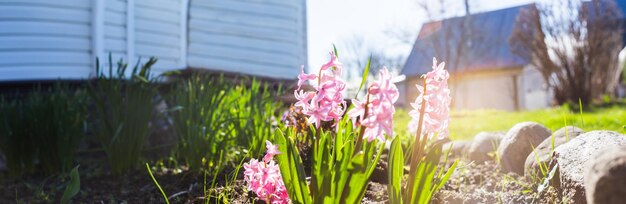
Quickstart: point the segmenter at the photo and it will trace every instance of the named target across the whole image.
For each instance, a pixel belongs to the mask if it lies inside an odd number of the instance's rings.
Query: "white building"
[[[280,79],[296,79],[301,64],[306,64],[306,0],[0,0],[0,81],[24,81],[66,79],[86,79],[95,75],[95,57],[106,59],[110,52],[115,62],[121,58],[133,65],[139,59],[146,59],[151,56],[157,57],[158,61],[153,71],[158,73],[170,70],[189,68],[205,69]]]

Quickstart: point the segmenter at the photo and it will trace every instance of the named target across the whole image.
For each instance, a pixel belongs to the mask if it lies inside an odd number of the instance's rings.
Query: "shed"
[[[490,109],[513,110],[542,108],[548,106],[550,100],[547,90],[543,85],[543,80],[539,72],[529,66],[529,63],[511,52],[508,42],[519,11],[535,4],[525,5],[430,22],[423,25],[412,50],[401,72],[407,79],[404,84],[404,92],[402,97],[406,106],[416,98],[418,91],[414,85],[420,83],[420,76],[431,70],[432,58],[436,57],[439,61],[446,61],[446,67],[452,75],[449,83],[452,93],[453,107],[459,109]],[[473,31],[471,35],[463,34],[462,29]],[[463,49],[462,53],[456,52]]]

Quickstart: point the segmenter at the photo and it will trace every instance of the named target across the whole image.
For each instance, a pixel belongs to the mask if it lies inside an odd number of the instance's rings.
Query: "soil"
[[[560,199],[556,191],[553,187],[549,187],[540,194],[536,193],[539,181],[535,182],[529,180],[529,179],[514,173],[502,173],[496,163],[492,161],[481,164],[468,163],[462,160],[458,165],[456,170],[444,186],[435,196],[432,203],[449,203],[453,204],[462,203],[560,203]]]
[[[80,192],[71,200],[75,203],[165,203],[162,195],[150,176],[144,165],[123,175],[111,175],[108,171],[103,153],[84,153],[78,158],[81,164],[79,169],[80,177]],[[215,187],[211,188],[212,179],[210,175],[205,178],[204,174],[189,171],[183,166],[174,163],[160,162],[157,166],[151,161],[152,171],[156,179],[172,203],[261,203],[252,192],[248,192],[243,181],[243,174],[239,173],[237,179],[230,184],[226,185],[226,177],[231,177],[235,171],[233,167],[223,170],[217,177]],[[36,174],[16,178],[9,175],[5,172],[0,172],[0,203],[59,203],[65,187],[69,181],[68,175],[49,176]],[[371,181],[363,203],[383,203],[386,199],[386,184],[372,182]],[[380,169],[384,167],[380,165],[374,174],[381,174]],[[310,154],[310,151],[304,150],[303,156]]]
[[[513,173],[505,174],[501,173],[494,162],[488,162],[479,165],[461,161],[455,172],[446,184],[435,196],[432,203],[551,203],[560,202],[554,188],[549,188],[539,196],[535,192],[536,186],[523,177]],[[163,202],[163,197],[145,169],[141,168],[126,174],[117,176],[105,173],[102,165],[95,164],[85,167],[81,167],[81,192],[73,199],[77,203],[159,203]],[[207,194],[204,193],[204,175],[200,175],[181,168],[175,169],[162,166],[154,170],[155,177],[173,203],[223,203],[260,203],[253,194],[247,191],[241,175],[230,185],[225,185],[224,179],[217,181],[216,188],[209,188],[212,178],[206,178]],[[2,174],[0,178],[0,203],[57,203],[60,199],[67,180],[66,176],[47,177],[40,175],[33,175],[16,179],[9,179],[8,175]],[[364,199],[362,203],[383,203],[387,202],[386,175],[386,163],[382,159],[373,175]],[[225,178],[227,174],[222,174],[217,178]],[[223,172],[233,172],[232,168]]]
[[[447,183],[434,197],[432,203],[554,203],[561,202],[553,188],[549,188],[540,195],[536,193],[537,183],[513,173],[503,174],[495,163],[490,161],[479,165],[461,160],[455,172]],[[76,203],[163,203],[163,197],[151,178],[144,166],[123,175],[113,175],[109,174],[102,155],[95,154],[81,157],[80,177],[81,185],[80,193],[72,199]],[[210,175],[205,176],[201,174],[190,171],[174,162],[161,162],[157,165],[152,161],[154,176],[173,203],[264,203],[256,199],[252,192],[247,192],[241,172],[233,183],[227,185],[225,178],[235,171],[232,167],[223,171],[217,178],[215,188],[210,188],[212,180]],[[42,175],[31,175],[17,179],[9,177],[6,173],[0,173],[0,203],[58,203],[68,180],[67,175],[47,177]],[[386,203],[387,199],[386,182],[387,178],[386,165],[386,155],[383,155],[371,178],[363,203]],[[309,155],[310,151],[304,150],[303,155]]]

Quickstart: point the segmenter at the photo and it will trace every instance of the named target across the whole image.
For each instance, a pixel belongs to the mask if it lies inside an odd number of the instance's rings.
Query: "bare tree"
[[[356,68],[358,73],[362,73],[371,55],[371,61],[369,74],[372,76],[379,72],[378,71],[384,67],[386,67],[391,70],[399,70],[405,60],[403,56],[392,56],[388,54],[384,51],[374,47],[366,42],[362,36],[354,36],[343,41],[341,45],[345,50],[346,54],[342,56],[342,61],[350,67]]]
[[[618,54],[622,47],[622,31],[621,24],[616,17],[620,15],[614,1],[605,0],[595,0],[583,3],[575,0],[561,0],[549,5],[539,5],[525,9],[519,15],[510,41],[512,51],[518,55],[530,61],[533,66],[541,73],[549,88],[553,90],[555,100],[559,104],[570,102],[577,103],[580,99],[586,106],[595,99],[599,99],[602,95],[614,93],[622,67],[618,66]]]

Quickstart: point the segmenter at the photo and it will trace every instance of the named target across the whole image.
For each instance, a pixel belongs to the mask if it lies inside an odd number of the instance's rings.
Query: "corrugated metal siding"
[[[32,80],[61,78],[72,79],[86,78],[90,73],[91,67],[91,1],[81,0],[66,0],[60,1],[38,0],[0,0],[0,80],[4,81],[19,80]]]
[[[159,59],[155,67],[154,74],[170,70],[189,67],[241,73],[275,78],[294,79],[298,74],[299,66],[306,63],[306,2],[302,0],[97,0],[0,0],[0,81],[24,80],[83,79],[93,76],[95,57],[101,58],[101,63],[106,66],[108,53],[111,53],[113,60],[123,59],[133,66],[140,57],[144,63],[149,57],[154,56]]]
[[[170,70],[181,68],[186,63],[181,61],[180,57],[181,53],[180,44],[181,34],[180,30],[181,26],[181,0],[136,0],[135,11],[135,57],[140,58],[145,61],[152,56],[158,57],[158,61],[154,68],[156,72],[160,72]]]
[[[111,54],[113,61],[116,61],[120,59],[128,60],[127,56],[127,2],[124,0],[107,0],[105,4],[104,29],[104,51],[106,55]],[[103,57],[108,57],[106,56],[100,56]]]
[[[188,65],[194,68],[204,68],[277,78],[295,78],[298,74],[300,65],[306,64],[306,35],[305,2],[301,0],[291,0],[285,1],[271,0],[191,0],[189,14],[189,32]]]

